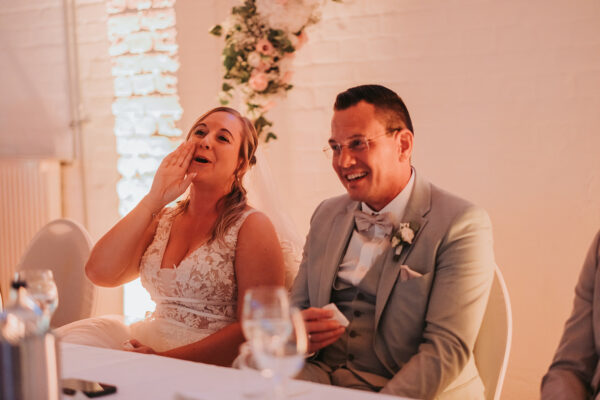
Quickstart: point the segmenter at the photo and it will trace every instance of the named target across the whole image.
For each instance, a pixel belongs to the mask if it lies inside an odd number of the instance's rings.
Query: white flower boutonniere
[[[407,246],[411,245],[419,228],[416,224],[404,222],[405,223],[400,223],[398,228],[393,234],[391,238],[391,245],[394,249],[394,261],[398,261],[403,248],[406,244]]]

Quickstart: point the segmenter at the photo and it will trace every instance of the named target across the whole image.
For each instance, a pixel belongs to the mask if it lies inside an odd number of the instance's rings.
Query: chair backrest
[[[48,223],[33,238],[21,259],[19,265],[18,270],[49,269],[53,271],[59,295],[59,304],[51,321],[51,327],[55,328],[80,319],[90,317],[94,311],[96,296],[96,288],[85,276],[84,266],[89,256],[92,246],[91,238],[83,226],[71,220],[65,219],[58,219]]]
[[[501,271],[496,265],[495,272],[489,299],[480,330],[473,352],[475,361],[485,388],[485,400],[499,400],[508,362],[512,337],[512,314],[509,296]]]

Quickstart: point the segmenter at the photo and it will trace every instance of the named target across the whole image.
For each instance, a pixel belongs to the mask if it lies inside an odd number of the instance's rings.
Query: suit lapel
[[[418,225],[418,229],[411,245],[403,247],[399,260],[397,262],[393,260],[394,249],[390,248],[387,253],[385,258],[381,276],[379,281],[376,299],[375,316],[375,327],[377,327],[384,308],[387,303],[392,290],[397,281],[400,270],[400,265],[402,265],[414,247],[418,245],[418,241],[428,221],[425,217],[431,206],[431,188],[429,182],[419,177],[415,170],[415,182],[412,193],[407,205],[402,222],[409,222]]]
[[[322,265],[320,269],[319,289],[316,307],[321,307],[329,303],[334,279],[354,226],[354,221],[353,212],[358,208],[359,202],[352,201],[347,207],[334,218],[328,239]]]

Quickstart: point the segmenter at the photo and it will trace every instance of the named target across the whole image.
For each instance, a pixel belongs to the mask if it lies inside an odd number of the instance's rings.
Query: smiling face
[[[339,154],[333,154],[332,165],[342,183],[353,200],[364,202],[375,210],[379,210],[389,203],[407,184],[411,176],[410,155],[412,151],[412,133],[403,126],[399,126],[397,131],[386,134],[386,127],[381,117],[377,115],[375,107],[362,100],[355,105],[342,110],[335,110],[332,122],[332,133],[329,144],[341,144],[343,148]],[[368,149],[361,151],[352,151],[346,146],[356,139],[365,139],[369,142]]]
[[[240,148],[242,141],[242,123],[238,117],[225,111],[217,111],[209,114],[195,124],[190,131],[187,139],[195,144],[194,156],[188,169],[188,173],[196,173],[195,184],[200,182],[214,186],[224,187],[227,192],[235,178],[235,172],[240,162]]]

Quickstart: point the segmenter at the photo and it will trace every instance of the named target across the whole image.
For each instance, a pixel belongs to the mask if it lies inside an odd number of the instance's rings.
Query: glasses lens
[[[354,139],[347,145],[349,149],[353,152],[360,152],[364,151],[368,149],[368,143],[367,139],[363,138],[357,138],[355,139]]]

